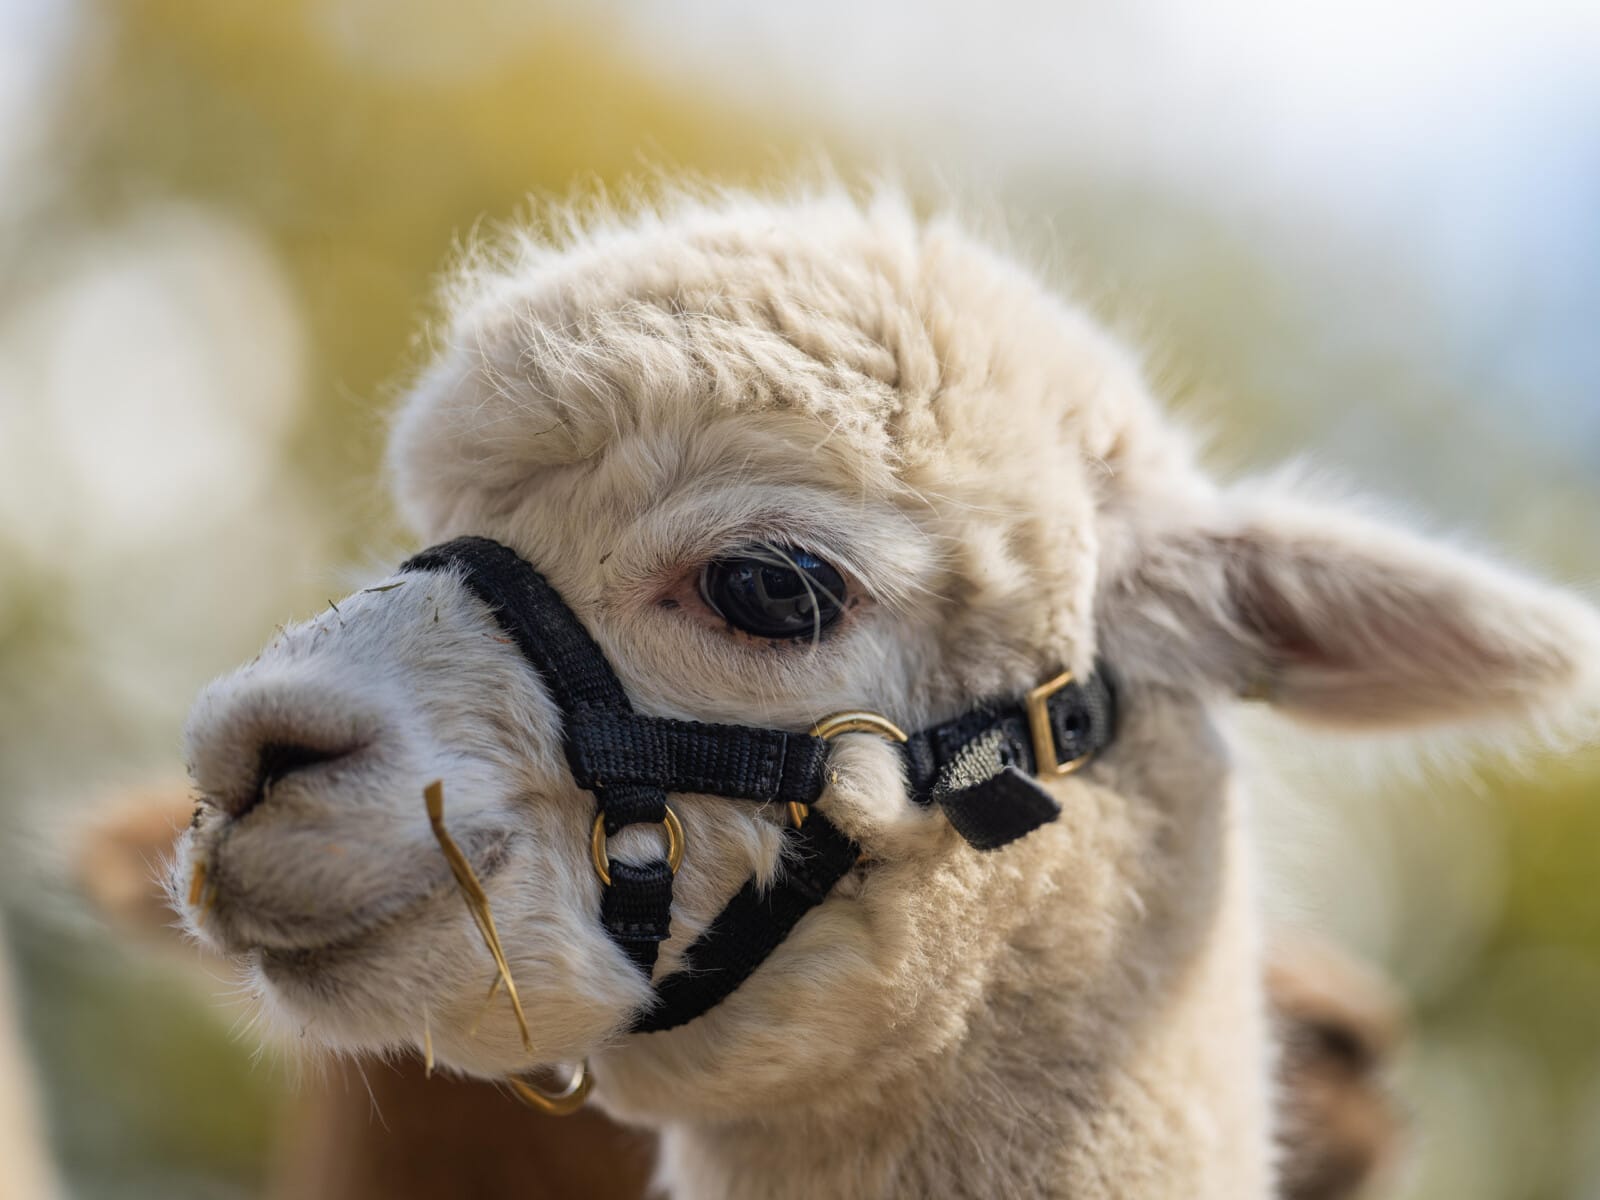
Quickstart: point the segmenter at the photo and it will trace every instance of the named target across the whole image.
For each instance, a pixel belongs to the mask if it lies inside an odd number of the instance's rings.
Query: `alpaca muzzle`
[[[860,848],[813,807],[826,791],[830,740],[846,732],[873,732],[899,748],[904,760],[910,803],[938,806],[957,831],[978,850],[996,850],[1060,816],[1058,801],[1035,780],[1070,774],[1111,743],[1116,728],[1114,695],[1103,669],[1086,681],[1059,674],[1017,701],[988,703],[909,736],[875,712],[837,713],[804,732],[667,719],[637,713],[601,648],[552,585],[515,551],[485,537],[462,537],[422,551],[401,566],[402,572],[452,572],[481,601],[539,676],[561,716],[563,749],[574,781],[597,801],[590,851],[604,890],[599,919],[609,935],[648,977],[671,927],[672,879],[686,851],[681,827],[666,800],[671,793],[701,794],[788,807],[783,874],[766,888],[750,879],[687,952],[686,968],[657,984],[653,1003],[635,1016],[631,1029],[638,1034],[672,1029],[708,1011],[747,979],[860,858]],[[606,853],[607,840],[627,825],[662,824],[666,837],[665,857],[641,866],[613,859]]]

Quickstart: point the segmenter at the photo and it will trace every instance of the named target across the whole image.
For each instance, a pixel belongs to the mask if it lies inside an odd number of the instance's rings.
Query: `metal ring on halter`
[[[908,741],[908,735],[887,718],[867,710],[848,710],[832,714],[818,721],[809,731],[810,735],[830,741],[841,734],[852,732],[872,732],[894,743],[903,744]],[[797,802],[788,802],[788,811],[793,828],[799,829],[809,814],[809,805]]]
[[[593,1086],[593,1078],[589,1071],[587,1060],[583,1060],[576,1067],[568,1083],[560,1092],[548,1093],[533,1084],[515,1076],[509,1077],[506,1081],[516,1097],[529,1107],[548,1115],[557,1116],[570,1115],[582,1107]]]
[[[611,883],[604,812],[597,814],[592,828],[591,841],[591,856],[594,867],[603,884],[609,887]],[[682,862],[685,843],[684,832],[678,817],[668,805],[664,810],[663,823],[668,837],[667,861],[671,874],[676,875]]]

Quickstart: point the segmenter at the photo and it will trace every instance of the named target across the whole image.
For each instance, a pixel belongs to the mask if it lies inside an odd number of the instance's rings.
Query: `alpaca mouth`
[[[276,913],[267,905],[230,897],[225,872],[218,880],[218,900],[206,919],[209,929],[230,951],[254,958],[270,973],[275,969],[297,974],[319,971],[363,953],[396,929],[411,923],[436,905],[460,901],[456,882],[442,860],[424,888],[352,908],[331,919],[322,913],[313,917]],[[486,831],[465,839],[464,849],[481,881],[488,882],[505,866],[518,835],[510,831]],[[215,874],[218,865],[213,861],[208,868]]]

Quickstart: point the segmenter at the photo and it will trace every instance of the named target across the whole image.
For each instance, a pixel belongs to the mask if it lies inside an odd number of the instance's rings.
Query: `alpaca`
[[[389,1062],[332,1063],[301,1081],[278,1137],[267,1194],[287,1200],[420,1200],[457,1193],[522,1200],[581,1195],[588,1200],[636,1200],[646,1194],[653,1140],[609,1122],[593,1109],[566,1117],[544,1115],[510,1103],[503,1089],[491,1081],[431,1075],[415,1057]],[[1385,1174],[1404,1140],[1404,1124],[1387,1081],[1402,1023],[1390,988],[1344,954],[1306,931],[1278,929],[1269,941],[1266,968],[1267,1004],[1281,1045],[1276,1079],[1281,1200],[1352,1200]],[[150,879],[149,864],[169,860],[193,806],[186,788],[174,785],[139,790],[101,809],[77,848],[77,880],[94,908],[136,944],[178,949],[164,892]]]
[[[675,1197],[1064,1195],[1260,1199],[1274,1193],[1273,1069],[1247,811],[1225,737],[1229,705],[1248,696],[1312,722],[1367,729],[1572,717],[1594,690],[1600,617],[1577,599],[1277,483],[1218,486],[1110,335],[948,218],[920,221],[900,199],[823,194],[784,202],[728,196],[574,226],[563,239],[525,237],[469,261],[447,293],[449,322],[394,426],[390,458],[399,506],[426,539],[480,535],[481,570],[453,543],[292,629],[198,698],[185,739],[200,802],[168,884],[195,937],[244,963],[269,1014],[337,1051],[422,1047],[464,1074],[509,1080],[542,1063],[585,1061],[603,1110],[660,1132],[659,1182]],[[734,726],[826,760],[811,805],[755,804],[675,786],[665,827],[595,806],[660,800],[616,757],[610,779],[575,776],[583,690],[536,657],[582,642],[647,730],[689,720]],[[803,894],[811,906],[731,993],[677,1028],[641,1033],[663,1001],[719,982],[700,956],[728,913]],[[965,715],[983,737],[957,745],[928,804],[902,736]],[[440,849],[445,829],[485,891],[505,966],[491,963]],[[543,640],[479,597],[485,570],[502,571],[558,621]],[[670,886],[669,921],[611,908],[612,898]],[[848,854],[835,883],[815,873],[822,835]],[[831,713],[863,712],[823,746],[803,733]],[[1097,749],[1049,770],[1079,731]],[[1000,726],[1041,712],[1031,744]],[[444,806],[436,842],[423,790]],[[1056,724],[1058,693],[1079,726]]]

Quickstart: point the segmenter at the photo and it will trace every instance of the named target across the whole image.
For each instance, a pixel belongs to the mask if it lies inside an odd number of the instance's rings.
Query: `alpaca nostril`
[[[285,777],[306,767],[335,761],[353,752],[354,747],[331,749],[290,743],[270,742],[263,745],[258,754],[256,790],[262,792]]]
[[[343,689],[332,688],[310,674],[252,669],[215,682],[198,700],[185,731],[185,748],[192,778],[208,808],[227,818],[241,818],[280,790],[311,805],[317,795],[338,789],[361,772],[358,767],[372,758],[366,752],[385,742],[390,721],[388,712]]]
[[[335,762],[349,756],[359,749],[358,744],[339,747],[314,746],[284,741],[270,741],[262,744],[258,750],[253,784],[241,804],[230,806],[232,817],[241,817],[265,800],[273,787],[291,775],[311,767]]]

